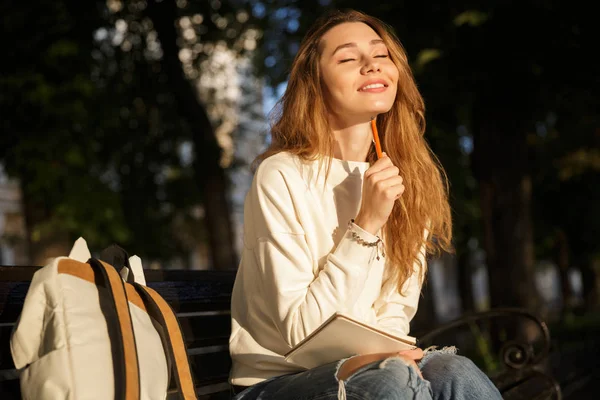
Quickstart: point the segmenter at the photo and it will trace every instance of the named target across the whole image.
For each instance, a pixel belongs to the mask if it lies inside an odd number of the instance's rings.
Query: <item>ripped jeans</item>
[[[273,378],[250,387],[235,396],[234,400],[333,400],[337,399],[360,400],[374,399],[389,400],[423,400],[428,399],[443,400],[487,400],[502,399],[501,394],[487,376],[468,358],[454,354],[454,350],[427,350],[422,360],[417,362],[424,379],[419,376],[414,367],[409,367],[402,359],[395,357],[365,365],[344,381],[337,381],[337,371],[343,361],[329,364],[298,373]]]

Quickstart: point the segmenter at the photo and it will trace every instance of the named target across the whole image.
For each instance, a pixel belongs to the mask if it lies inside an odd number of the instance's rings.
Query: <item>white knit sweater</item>
[[[409,333],[409,323],[416,312],[421,286],[416,272],[407,282],[401,296],[384,274],[386,257],[377,261],[375,248],[363,246],[355,241],[348,231],[348,222],[356,216],[360,206],[363,175],[370,165],[365,162],[355,162],[332,159],[330,173],[325,180],[326,159],[319,170],[319,161],[306,162],[288,153],[280,153],[264,160],[259,166],[245,201],[244,216],[244,246],[232,296],[232,331],[230,339],[230,350],[233,363],[230,379],[234,385],[250,386],[272,377],[302,370],[302,368],[285,361],[283,355],[304,338],[335,312],[344,312],[386,330],[404,335]],[[375,237],[354,224],[353,229],[368,242],[375,241]]]

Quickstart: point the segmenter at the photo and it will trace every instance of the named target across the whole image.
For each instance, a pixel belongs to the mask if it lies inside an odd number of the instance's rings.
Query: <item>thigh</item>
[[[281,399],[298,400],[337,399],[338,387],[338,383],[335,377],[337,369],[338,361],[309,370],[293,374],[280,376],[258,384],[248,388],[242,392],[235,396],[235,400],[252,400],[256,399],[265,400],[276,400]]]
[[[280,400],[334,400],[338,399],[355,400],[380,399],[393,400],[432,400],[431,389],[428,382],[419,377],[415,369],[409,366],[399,358],[388,358],[390,359],[375,362],[364,366],[345,380],[340,382],[336,377],[337,371],[341,362],[336,362],[299,373],[278,377],[251,387],[236,396],[234,400]]]
[[[398,400],[432,400],[432,394],[429,382],[421,378],[414,367],[407,365],[405,361],[397,357],[393,357],[372,363],[364,367],[352,375],[343,382],[343,387],[345,390],[347,399],[375,399]]]
[[[420,364],[421,371],[424,378],[430,382],[434,399],[447,400],[503,399],[498,390],[486,375],[469,359],[460,355],[435,352],[427,355]]]

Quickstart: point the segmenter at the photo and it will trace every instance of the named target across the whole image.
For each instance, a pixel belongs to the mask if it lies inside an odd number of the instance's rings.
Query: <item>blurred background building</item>
[[[21,206],[21,202],[20,187],[18,182],[7,177],[2,168],[0,168],[0,265],[28,265],[29,261],[26,249],[26,234],[24,218]]]

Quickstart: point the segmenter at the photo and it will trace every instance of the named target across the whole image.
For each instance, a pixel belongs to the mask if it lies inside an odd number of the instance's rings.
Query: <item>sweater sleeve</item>
[[[248,195],[245,215],[252,216],[245,220],[245,235],[250,243],[255,243],[254,251],[257,277],[262,290],[261,296],[265,299],[263,310],[268,316],[288,345],[292,347],[302,340],[335,312],[351,309],[364,288],[369,269],[375,255],[375,249],[359,245],[352,238],[348,230],[335,249],[327,255],[323,265],[319,268],[319,260],[312,255],[306,240],[307,235],[296,213],[295,201],[303,201],[292,196],[291,185],[303,184],[277,170],[262,170],[258,169],[254,184]]]
[[[422,283],[417,269],[418,265],[415,261],[415,270],[405,283],[402,289],[402,293],[398,291],[396,284],[392,282],[385,282],[380,295],[374,304],[375,311],[378,325],[385,330],[395,332],[401,335],[408,335],[410,330],[410,322],[417,312]],[[425,246],[423,246],[418,256],[421,262],[422,268],[426,268]]]

